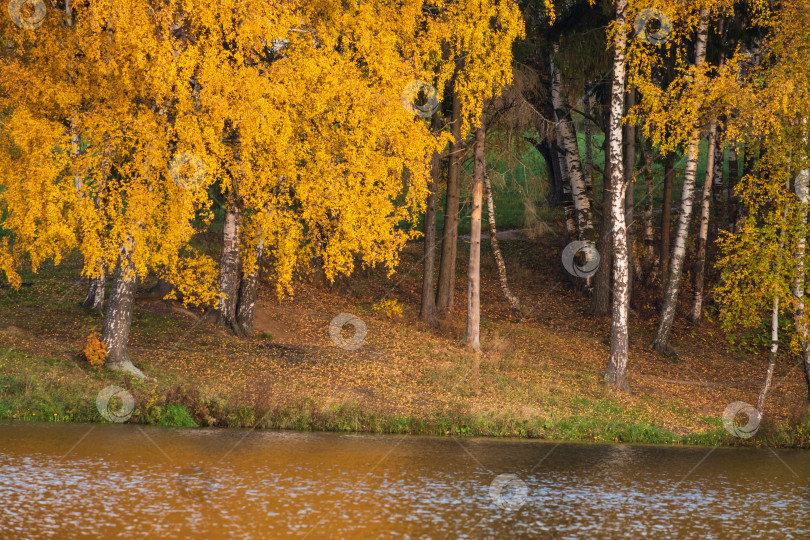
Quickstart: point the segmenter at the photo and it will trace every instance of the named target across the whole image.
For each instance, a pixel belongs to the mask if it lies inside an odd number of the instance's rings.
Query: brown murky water
[[[273,538],[278,537],[321,538],[625,538],[810,538],[810,452],[761,449],[689,448],[564,444],[544,442],[196,429],[181,430],[121,425],[85,425],[0,423],[0,538],[123,538]]]

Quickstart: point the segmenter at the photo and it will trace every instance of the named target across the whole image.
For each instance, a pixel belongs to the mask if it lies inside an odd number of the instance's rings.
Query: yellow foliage
[[[88,336],[83,352],[84,358],[92,365],[98,367],[102,367],[105,362],[107,353],[105,344],[101,341],[98,338],[94,333]]]
[[[20,282],[16,272],[26,254],[34,267],[78,247],[84,258],[84,276],[111,273],[125,245],[138,276],[157,268],[187,301],[211,305],[217,296],[214,261],[185,248],[196,231],[193,220],[202,216],[203,228],[213,219],[208,191],[212,186],[243,212],[242,252],[246,270],[254,266],[254,242],[262,237],[280,293],[290,291],[294,274],[319,259],[328,278],[351,273],[356,265],[384,265],[392,273],[405,242],[419,234],[410,227],[424,210],[432,154],[448,145],[450,134],[435,135],[424,118],[417,117],[400,102],[403,89],[414,80],[429,80],[441,94],[454,73],[465,116],[463,134],[480,115],[484,103],[511,80],[512,41],[524,33],[519,7],[511,0],[406,1],[394,5],[384,0],[263,3],[248,0],[148,2],[92,0],[72,5],[70,25],[63,10],[48,10],[42,25],[30,31],[0,16],[0,31],[13,46],[0,50],[0,155],[0,225],[13,234],[0,245],[0,267],[12,283]]]
[[[386,315],[389,319],[402,316],[402,307],[399,302],[395,299],[383,299],[374,306],[373,310],[376,312],[381,312]]]

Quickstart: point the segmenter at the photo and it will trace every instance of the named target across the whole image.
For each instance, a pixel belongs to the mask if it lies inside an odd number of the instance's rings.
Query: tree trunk
[[[561,188],[558,190],[559,179],[558,164],[555,156],[552,155],[552,148],[546,139],[540,142],[530,137],[525,137],[538,151],[543,157],[546,164],[546,168],[548,180],[549,192],[546,198],[549,203],[553,205],[559,204],[562,200],[561,193]]]
[[[485,169],[485,130],[483,116],[475,132],[474,165],[472,195],[470,252],[468,275],[467,330],[467,344],[473,348],[476,352],[480,352],[480,264],[482,197]]]
[[[105,364],[109,369],[128,372],[141,379],[149,379],[146,375],[133,365],[127,351],[127,344],[131,326],[137,282],[137,278],[131,258],[131,251],[129,247],[124,246],[121,251],[114,275],[110,298],[103,322],[102,340],[106,347],[106,357]]]
[[[255,265],[251,272],[246,276],[242,278],[239,287],[236,323],[244,336],[251,336],[254,332],[255,307],[258,296],[258,291],[260,272],[260,264],[263,254],[265,241],[263,237],[257,240],[255,251]]]
[[[452,101],[453,105],[452,109],[451,130],[453,137],[450,147],[448,178],[441,254],[437,288],[436,307],[437,315],[441,317],[448,317],[454,308],[454,296],[459,214],[459,188],[460,154],[462,147],[462,143],[460,135],[460,124],[461,106],[459,98],[454,90]]]
[[[778,324],[779,302],[779,297],[775,293],[773,304],[771,326],[771,342],[769,360],[766,372],[765,380],[759,394],[756,408],[760,415],[762,414],[767,396],[771,386],[778,348]]]
[[[800,217],[800,229],[795,256],[796,262],[796,272],[793,284],[793,295],[795,299],[794,324],[797,334],[801,350],[809,401],[810,399],[810,356],[808,352],[810,348],[810,343],[808,339],[808,328],[806,318],[804,296],[805,290],[804,267],[806,244],[807,222],[808,182],[810,178],[810,168],[802,171],[797,175],[795,183],[795,192],[802,206]]]
[[[236,314],[240,277],[240,264],[239,243],[241,223],[241,209],[232,201],[226,209],[223,233],[223,247],[220,261],[219,284],[219,291],[222,296],[219,302],[218,324],[230,327],[237,335],[241,334],[236,318]]]
[[[668,278],[665,290],[659,325],[650,347],[661,353],[671,354],[672,350],[669,344],[669,338],[675,318],[680,283],[686,251],[686,244],[692,211],[696,171],[699,151],[700,132],[696,125],[691,132],[687,153],[687,161],[684,176],[681,212],[679,218],[674,248],[669,266]],[[705,57],[708,31],[708,11],[704,8],[701,12],[696,48],[696,65],[701,65]]]
[[[574,220],[576,224],[576,237],[580,240],[593,239],[593,228],[591,216],[590,202],[585,181],[582,172],[582,168],[575,130],[569,113],[566,108],[561,92],[560,72],[551,60],[551,94],[557,128],[557,138],[562,150],[562,155],[568,174],[569,188],[574,211]]]
[[[591,123],[589,117],[591,113],[590,104],[590,91],[586,83],[585,92],[583,98],[583,104],[585,116],[584,121],[585,155],[583,167],[583,176],[586,187],[587,195],[589,201],[593,200],[593,189],[592,185],[593,169],[592,146],[592,134]]]
[[[642,145],[642,149],[644,156],[644,166],[643,173],[645,185],[645,208],[643,217],[644,221],[644,248],[643,269],[645,282],[650,286],[653,282],[655,277],[654,273],[655,259],[655,243],[653,217],[654,203],[653,199],[654,193],[652,139],[645,139]]]
[[[508,285],[505,263],[498,243],[495,216],[494,202],[490,179],[485,167],[484,174],[484,182],[486,190],[488,210],[488,218],[490,229],[490,236],[492,248],[498,269],[499,280],[500,286],[505,297],[514,311],[520,312],[521,308],[519,300],[511,291]]]
[[[106,284],[106,277],[103,268],[101,275],[97,278],[90,278],[90,281],[87,295],[82,304],[84,307],[97,310],[102,313],[104,309],[105,288]]]
[[[435,326],[435,304],[434,277],[436,253],[436,221],[438,181],[441,169],[441,156],[439,152],[435,152],[431,160],[431,175],[429,186],[429,192],[424,220],[424,261],[422,281],[422,289],[420,313],[420,319]],[[441,122],[437,111],[432,118],[431,127],[435,133],[441,128]]]
[[[709,224],[711,205],[711,190],[713,186],[713,178],[715,174],[715,163],[716,155],[715,148],[718,147],[717,119],[712,119],[708,137],[708,147],[706,171],[702,193],[697,251],[693,279],[694,292],[691,309],[687,318],[695,324],[699,324],[702,316],[702,306]]]
[[[636,134],[635,124],[627,123],[625,127],[624,182],[627,186],[625,194],[625,222],[627,241],[628,272],[627,277],[627,292],[629,304],[633,304],[634,261],[635,261],[633,248],[634,242],[634,194],[635,190],[634,183],[636,156],[635,138]],[[635,106],[636,100],[635,88],[631,88],[627,93],[626,110],[628,111]]]
[[[778,287],[775,286],[771,322],[771,342],[769,360],[766,372],[766,377],[757,400],[757,411],[761,416],[772,381],[778,349],[778,326],[779,304],[779,296]],[[777,254],[777,275],[781,269],[782,252],[784,248],[785,238],[785,228],[781,228]],[[788,212],[788,207],[785,207],[783,214],[783,223],[787,220]],[[789,189],[789,180],[786,185]]]
[[[629,391],[626,374],[629,347],[628,326],[629,299],[627,286],[628,272],[627,242],[625,224],[625,191],[627,187],[624,177],[622,153],[622,118],[624,110],[625,86],[626,73],[625,68],[626,41],[625,24],[627,0],[616,0],[616,25],[618,29],[615,35],[609,130],[609,142],[611,170],[611,185],[613,189],[611,200],[612,226],[612,237],[614,253],[613,270],[613,303],[612,310],[610,356],[606,372],[604,377],[609,387],[623,391]]]
[[[551,169],[553,172],[555,180],[553,198],[550,202],[557,204],[564,204],[564,185],[566,180],[564,172],[561,168],[560,163],[559,149],[554,139],[549,143],[544,141],[549,150],[548,153],[551,159]]]
[[[555,141],[551,144],[557,154],[559,166],[560,178],[562,186],[562,198],[565,218],[567,237],[569,241],[576,239],[578,236],[576,213],[571,187],[568,166],[565,157],[565,150],[559,146],[559,141]]]
[[[672,216],[671,212],[672,206],[672,194],[675,171],[675,154],[671,153],[667,157],[665,166],[664,185],[662,205],[661,238],[661,266],[660,270],[663,277],[668,275],[670,255],[671,225]]]
[[[601,222],[597,246],[597,250],[600,256],[600,262],[594,277],[594,289],[591,301],[591,311],[595,314],[604,316],[610,314],[611,298],[611,275],[613,254],[612,249],[612,196],[613,190],[611,182],[612,173],[610,164],[609,145],[610,139],[607,135],[604,140],[604,164],[602,210]]]

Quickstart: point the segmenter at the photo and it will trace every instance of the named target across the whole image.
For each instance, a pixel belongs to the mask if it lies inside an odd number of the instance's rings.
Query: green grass
[[[266,409],[236,403],[230,404],[218,396],[207,397],[200,389],[181,386],[167,377],[158,385],[131,380],[123,374],[83,367],[66,360],[32,357],[20,352],[13,352],[0,361],[0,420],[19,420],[53,422],[106,422],[95,407],[97,390],[111,383],[128,389],[135,401],[135,408],[128,422],[166,427],[189,428],[208,425],[227,426],[233,428],[291,429],[305,431],[365,432],[399,434],[537,438],[550,440],[705,446],[728,445],[791,447],[810,448],[810,413],[796,426],[779,425],[770,427],[767,433],[750,440],[735,439],[722,428],[717,418],[705,418],[715,429],[683,437],[646,422],[639,411],[624,408],[609,398],[576,397],[572,399],[577,414],[557,418],[541,416],[526,417],[509,410],[485,413],[472,413],[462,399],[421,419],[365,409],[356,400],[321,408],[312,400],[304,397],[295,403]],[[557,400],[547,396],[544,410],[555,408]]]

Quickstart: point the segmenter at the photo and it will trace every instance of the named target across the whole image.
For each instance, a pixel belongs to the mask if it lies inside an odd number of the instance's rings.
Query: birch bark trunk
[[[576,224],[577,239],[582,240],[592,239],[593,233],[590,205],[585,181],[583,177],[581,163],[576,134],[561,91],[561,76],[552,59],[551,64],[551,93],[557,127],[556,131],[562,151],[568,178],[570,185],[569,190],[574,209],[574,220]]]
[[[779,304],[778,287],[774,287],[774,295],[771,322],[771,340],[769,360],[766,372],[766,376],[759,394],[757,404],[757,411],[761,417],[770,388],[772,381],[778,349],[778,326]],[[781,228],[777,256],[777,267],[781,269],[781,259],[785,241],[785,229]],[[787,206],[783,213],[783,222],[787,221],[788,211]]]
[[[669,154],[665,163],[664,184],[662,207],[661,232],[661,264],[660,268],[662,276],[667,276],[669,271],[669,263],[671,252],[670,246],[671,242],[672,200],[672,193],[675,171],[675,154]]]
[[[484,153],[485,135],[483,115],[475,132],[474,163],[472,194],[471,225],[470,254],[468,272],[467,332],[467,343],[475,352],[480,352],[480,258],[481,236],[482,197],[485,169]]]
[[[100,277],[92,278],[91,276],[87,295],[82,303],[83,307],[94,309],[102,313],[104,309],[104,303],[106,283],[106,277],[103,269],[102,268]]]
[[[612,310],[610,356],[604,379],[609,387],[625,392],[629,391],[626,375],[629,348],[628,329],[629,298],[627,289],[628,271],[627,245],[624,202],[626,188],[622,155],[622,117],[624,112],[626,72],[625,66],[626,46],[626,18],[627,0],[615,0],[615,14],[617,30],[615,34],[610,116],[608,137],[610,154],[612,194],[611,198],[612,236],[614,256],[613,267],[613,303]]]
[[[569,241],[576,239],[578,235],[576,212],[571,189],[570,178],[567,163],[565,159],[565,151],[560,145],[559,137],[557,135],[557,139],[552,143],[557,156],[559,175],[562,187],[562,199],[564,211],[567,235]]]
[[[115,271],[109,302],[104,318],[102,334],[102,340],[106,346],[106,355],[105,366],[112,370],[128,372],[141,379],[150,379],[143,372],[133,365],[127,351],[127,344],[131,326],[135,295],[137,284],[137,278],[131,256],[133,246],[131,236],[128,240],[130,245],[123,245]]]
[[[635,144],[636,130],[634,124],[628,123],[625,127],[625,140],[626,150],[624,154],[624,181],[626,185],[625,198],[625,223],[627,242],[628,271],[627,280],[627,292],[629,304],[633,304],[634,274],[636,274],[634,251],[634,198],[635,190],[634,181],[636,158],[636,148]],[[635,106],[636,100],[635,88],[631,88],[627,93],[626,111]]]
[[[493,252],[498,269],[499,281],[502,292],[513,310],[517,312],[521,312],[521,306],[518,298],[511,291],[508,285],[505,263],[498,243],[495,216],[494,202],[490,179],[485,167],[483,178],[485,183],[488,211],[488,218],[490,229],[490,236]]]
[[[255,265],[249,274],[241,279],[239,287],[238,298],[238,302],[236,312],[236,322],[243,335],[247,336],[251,336],[254,332],[255,307],[257,302],[258,294],[260,271],[260,264],[264,251],[265,239],[261,237],[257,239],[255,249]]]
[[[759,394],[756,408],[761,417],[772,381],[778,349],[778,324],[779,302],[779,297],[774,295],[771,324],[771,341],[769,361],[766,371],[766,376]]]
[[[219,289],[221,296],[219,303],[218,324],[230,327],[238,336],[242,332],[238,327],[236,316],[240,276],[239,240],[241,224],[241,212],[237,203],[231,200],[228,208],[226,208],[223,232],[223,246],[220,260]]]
[[[661,353],[670,355],[674,352],[669,343],[669,338],[674,322],[677,306],[677,302],[686,251],[686,243],[693,206],[695,180],[699,150],[698,146],[700,134],[697,127],[693,127],[687,151],[687,160],[682,191],[682,203],[675,240],[675,244],[671,257],[668,278],[665,290],[659,325],[650,347]],[[708,11],[704,8],[701,13],[697,39],[695,64],[699,66],[703,63],[706,53],[706,45],[708,33]]]
[[[708,145],[707,162],[701,201],[701,212],[700,217],[696,258],[694,272],[694,281],[693,285],[694,291],[692,304],[688,319],[695,324],[699,324],[702,316],[702,306],[708,236],[713,180],[715,173],[715,165],[717,141],[717,119],[712,119],[710,126],[708,138]]]
[[[795,192],[802,206],[800,221],[800,232],[795,255],[797,268],[793,284],[793,295],[795,299],[794,324],[798,336],[808,393],[808,400],[810,400],[810,357],[808,353],[810,349],[804,299],[805,293],[805,261],[807,226],[808,181],[810,180],[810,168],[802,171],[797,175],[795,182]]]

